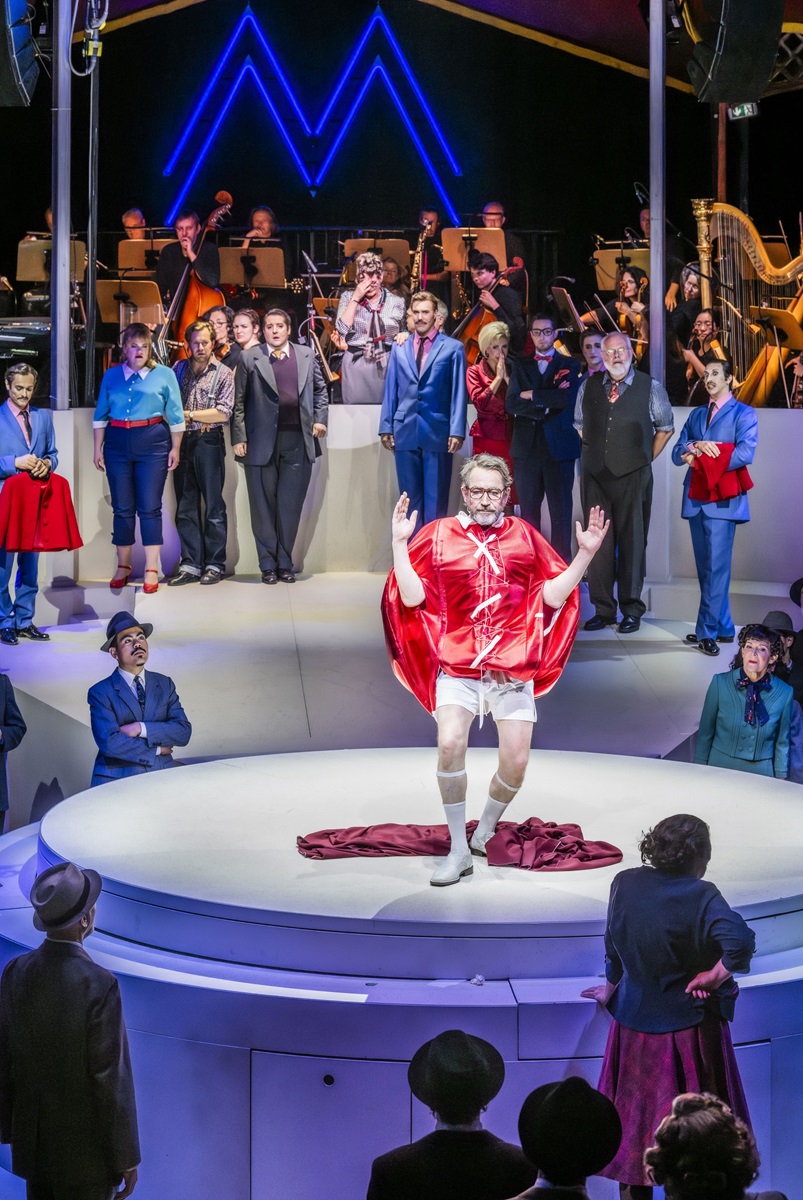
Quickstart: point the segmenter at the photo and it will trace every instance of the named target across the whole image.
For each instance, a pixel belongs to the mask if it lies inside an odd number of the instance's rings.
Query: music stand
[[[649,276],[650,262],[650,249],[625,246],[617,243],[596,249],[593,256],[595,262],[597,286],[599,290],[613,292],[617,290],[620,266],[624,265],[625,269],[629,266],[638,267]],[[619,261],[623,258],[628,260],[623,264]]]
[[[585,327],[577,310],[567,290],[560,287],[551,287],[550,291],[561,318],[561,323],[574,332],[580,333],[584,331]]]
[[[748,311],[752,321],[761,325],[768,343],[772,346],[776,346],[776,338],[782,349],[793,351],[803,351],[803,330],[790,311],[768,307],[751,305]]]
[[[158,255],[165,246],[176,240],[175,238],[162,238],[149,240],[124,239],[118,243],[118,271],[123,272],[134,272],[150,276],[154,275],[155,269],[148,266],[146,255],[152,251]]]
[[[158,287],[155,281],[138,279],[119,279],[96,281],[96,300],[102,323],[118,324],[121,329],[135,321],[154,327],[164,323],[164,314]],[[128,299],[121,299],[124,295]]]
[[[34,241],[21,241],[18,245],[17,268],[16,274],[18,282],[48,282],[51,275],[46,268],[46,254],[48,258],[52,252],[52,239],[42,239]],[[79,283],[84,281],[86,259],[86,243],[72,239],[71,243],[70,266],[71,278]]]
[[[442,229],[441,236],[445,269],[454,274],[469,271],[467,262],[468,254],[473,250],[491,254],[498,262],[500,271],[506,268],[507,262],[504,235],[504,229],[476,227]]]
[[[220,279],[222,284],[258,288],[276,288],[281,289],[286,287],[284,253],[280,247],[253,247],[244,253],[241,247],[224,247],[219,250],[220,262]],[[253,275],[245,270],[248,265],[257,272]],[[254,261],[244,263],[243,258]]]
[[[345,259],[353,258],[348,264],[345,273],[345,279],[349,282],[354,282],[355,276],[355,265],[353,259],[358,254],[369,251],[376,253],[382,258],[391,257],[397,262],[402,270],[409,269],[412,251],[406,239],[390,236],[384,237],[378,233],[373,239],[368,237],[346,239],[343,245]]]

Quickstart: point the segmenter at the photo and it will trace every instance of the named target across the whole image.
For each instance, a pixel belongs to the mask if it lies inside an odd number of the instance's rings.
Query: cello
[[[154,335],[154,345],[157,356],[162,362],[177,361],[187,356],[183,334],[188,325],[201,317],[202,313],[213,307],[225,305],[223,293],[217,288],[212,288],[202,283],[194,271],[192,262],[188,259],[178,286],[173,295],[163,324]],[[218,205],[207,218],[192,249],[197,256],[210,229],[217,229],[224,216],[229,213],[233,202],[231,194],[225,191],[219,191],[214,198]]]
[[[503,318],[485,308],[479,301],[468,313],[455,330],[452,336],[464,344],[467,366],[475,365],[481,357],[478,339],[479,333],[483,326]],[[514,266],[509,266],[499,273],[496,279],[487,290],[493,293],[499,285],[510,287],[508,277],[518,269]]]

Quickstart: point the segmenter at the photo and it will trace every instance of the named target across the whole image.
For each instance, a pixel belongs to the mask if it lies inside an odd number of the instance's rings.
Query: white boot
[[[432,886],[447,886],[458,882],[460,878],[473,873],[473,863],[466,839],[465,822],[466,807],[464,802],[457,804],[445,804],[444,809],[450,834],[451,846],[449,855],[440,861],[430,880]]]

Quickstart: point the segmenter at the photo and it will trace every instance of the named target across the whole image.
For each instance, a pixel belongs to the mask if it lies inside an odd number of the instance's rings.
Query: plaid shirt
[[[223,420],[207,424],[191,420],[187,422],[187,431],[196,431],[201,429],[221,427],[228,423],[233,411],[234,401],[234,374],[231,369],[213,359],[199,376],[195,375],[190,360],[185,360],[174,367],[179,383],[183,409],[190,412],[214,407],[226,416]],[[215,378],[215,368],[219,368],[215,398],[210,401],[210,395]]]

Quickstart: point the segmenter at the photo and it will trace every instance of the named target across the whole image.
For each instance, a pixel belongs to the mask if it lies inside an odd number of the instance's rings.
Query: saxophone
[[[423,251],[424,243],[428,234],[432,221],[426,221],[422,226],[413,259],[409,283],[411,295],[419,291],[421,284]]]

